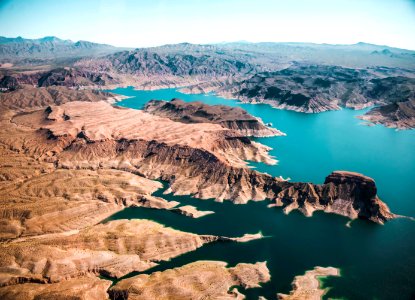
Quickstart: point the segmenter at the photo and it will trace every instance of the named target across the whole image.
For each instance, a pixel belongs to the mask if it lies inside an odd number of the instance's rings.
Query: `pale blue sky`
[[[121,0],[117,1],[101,0],[0,0],[0,35],[11,37],[19,36],[34,38],[53,35],[61,38],[75,40],[86,40],[119,46],[140,47],[182,42],[205,43],[245,40],[255,42],[263,41],[286,42],[307,42],[341,44],[349,44],[361,41],[371,43],[387,45],[415,50],[415,1],[411,0],[289,0],[285,1],[273,0],[190,0]]]

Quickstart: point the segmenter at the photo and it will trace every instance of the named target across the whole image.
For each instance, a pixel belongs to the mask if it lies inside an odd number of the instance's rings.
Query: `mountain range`
[[[38,39],[10,38],[0,37],[0,76],[0,88],[4,90],[12,90],[23,84],[42,86],[96,87],[133,86],[143,89],[153,89],[171,87],[183,87],[182,92],[193,93],[215,92],[223,96],[236,98],[248,102],[264,102],[279,108],[311,113],[339,109],[343,107],[359,109],[375,105],[390,105],[386,108],[378,110],[376,114],[368,114],[365,119],[400,128],[415,128],[415,121],[412,102],[415,101],[415,51],[363,43],[348,45],[338,45],[303,43],[257,43],[241,42],[204,45],[185,43],[164,45],[158,47],[127,49],[84,41],[75,42],[50,36]]]
[[[64,40],[53,36],[49,36],[37,39],[26,39],[21,37],[11,38],[0,36],[0,60],[7,60],[14,61],[25,58],[48,59],[70,57],[78,57],[102,55],[108,54],[114,52],[119,51],[124,48],[118,48],[113,46],[85,41],[80,41],[74,42],[70,40]]]

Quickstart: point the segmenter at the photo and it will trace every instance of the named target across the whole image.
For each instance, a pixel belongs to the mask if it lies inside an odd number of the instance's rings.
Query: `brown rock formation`
[[[394,103],[387,105],[374,108],[362,116],[358,116],[360,119],[371,122],[375,124],[381,124],[387,127],[401,129],[410,129],[415,128],[415,99],[414,99],[403,102]]]
[[[259,283],[264,283],[270,281],[270,275],[265,262],[253,264],[245,264],[241,263],[232,268],[226,268],[226,263],[222,262],[208,261],[199,261],[181,267],[161,272],[156,272],[149,275],[140,275],[122,280],[110,289],[110,296],[114,299],[128,299],[132,300],[139,299],[243,299],[242,295],[235,289],[230,290],[234,286],[240,286],[246,289],[248,288],[259,287]]]
[[[322,210],[347,216],[351,218],[362,217],[381,223],[393,217],[386,205],[376,197],[376,190],[367,193],[369,179],[360,175],[346,176],[344,181],[335,181],[332,177],[323,185],[316,185],[308,183],[290,183],[246,168],[245,159],[269,162],[274,162],[267,154],[267,148],[251,141],[232,131],[215,124],[184,124],[136,110],[115,108],[103,102],[90,103],[86,102],[71,102],[42,111],[12,117],[13,123],[22,128],[22,136],[14,133],[13,140],[6,136],[3,141],[15,149],[24,149],[28,153],[52,162],[59,168],[70,169],[86,168],[90,169],[113,168],[138,174],[151,179],[162,179],[170,182],[170,190],[176,194],[191,194],[199,198],[214,198],[220,201],[230,199],[236,203],[244,203],[250,200],[274,199],[276,206],[284,206],[286,212],[297,208],[307,215],[311,215],[314,210]],[[32,132],[36,139],[27,136],[27,131]]]
[[[140,206],[166,209],[175,206],[176,202],[171,203],[163,199],[151,196],[154,191],[161,187],[160,183],[126,172],[115,170],[57,170],[50,173],[40,174],[21,183],[14,181],[1,189],[0,198],[1,207],[0,211],[3,217],[0,237],[4,239],[22,236],[26,236],[80,229],[97,223],[127,206]]]
[[[38,282],[43,283],[58,282],[72,278],[81,277],[85,274],[101,274],[112,277],[121,277],[133,271],[143,271],[154,266],[159,262],[196,249],[207,243],[222,240],[219,236],[199,235],[178,231],[147,220],[117,220],[87,228],[80,231],[67,232],[60,234],[51,234],[28,238],[22,238],[0,245],[0,286],[29,282]],[[231,238],[223,238],[223,241],[231,241]]]
[[[101,300],[108,299],[107,289],[110,287],[112,281],[100,279],[94,276],[87,276],[83,277],[77,278],[62,281],[58,283],[47,284],[31,283],[25,283],[17,286],[13,285],[0,288],[0,298],[4,300],[28,300],[47,299],[62,300],[71,299],[94,300]]]
[[[181,206],[176,208],[170,209],[173,211],[186,216],[193,218],[199,218],[214,213],[214,211],[199,211],[196,207],[189,205],[184,205],[186,206]]]
[[[76,101],[81,101],[94,102],[104,100],[110,100],[115,101],[119,98],[113,94],[105,92],[92,90],[76,90],[65,87],[52,86],[45,88],[40,88],[26,87],[23,89],[19,89],[15,91],[7,93],[0,93],[0,106],[4,106],[8,108],[17,109],[23,109],[42,108],[51,105],[58,105],[69,102]]]
[[[293,288],[289,295],[281,294],[277,294],[277,298],[280,300],[321,300],[327,291],[326,289],[322,289],[318,277],[336,276],[340,276],[340,272],[338,269],[331,267],[324,268],[322,267],[315,267],[312,271],[307,271],[304,275],[296,276],[292,284]]]
[[[271,206],[284,206],[284,211],[287,213],[294,209],[298,209],[307,216],[311,216],[314,211],[319,210],[324,210],[325,212],[334,213],[348,217],[352,219],[359,218],[364,218],[382,224],[386,221],[396,216],[390,212],[388,207],[377,196],[377,189],[374,180],[368,177],[358,173],[342,171],[336,171],[327,176],[323,185],[317,185],[309,183],[297,183],[285,185],[275,198],[275,203]]]
[[[201,102],[185,102],[179,99],[173,99],[169,102],[158,100],[152,100],[147,103],[144,108],[144,111],[159,116],[168,118],[172,120],[187,123],[212,123],[221,125],[222,127],[234,130],[245,136],[268,136],[283,135],[283,133],[275,129],[265,126],[261,119],[256,118],[249,114],[244,110],[238,107],[233,107],[222,105],[208,105]]]

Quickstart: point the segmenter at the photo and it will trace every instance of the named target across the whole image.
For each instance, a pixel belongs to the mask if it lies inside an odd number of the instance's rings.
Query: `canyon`
[[[111,278],[120,278],[132,272],[144,271],[163,261],[214,242],[249,242],[263,235],[248,235],[238,238],[194,234],[175,230],[147,220],[120,220],[105,222],[106,218],[127,207],[146,207],[155,209],[178,210],[192,217],[199,217],[198,212],[188,206],[177,207],[179,203],[151,195],[162,186],[157,180],[162,179],[170,184],[168,191],[176,195],[190,195],[203,199],[229,200],[236,203],[269,199],[274,206],[283,206],[285,213],[297,208],[309,217],[315,209],[347,216],[353,219],[359,217],[382,223],[395,217],[377,196],[374,181],[356,173],[336,172],[328,176],[324,185],[292,183],[249,169],[246,160],[275,164],[275,159],[268,154],[268,147],[246,138],[247,129],[252,133],[260,127],[260,132],[266,128],[261,122],[239,109],[231,111],[225,124],[241,119],[251,121],[242,131],[231,126],[222,126],[222,120],[198,123],[178,121],[175,113],[161,116],[143,111],[123,108],[112,105],[116,96],[108,93],[69,89],[65,87],[25,88],[1,95],[1,183],[0,187],[1,215],[1,283],[0,294],[5,298],[21,297],[27,299],[50,295],[65,295],[68,289],[77,290],[88,299],[105,298],[110,282],[93,276],[101,275]],[[205,275],[227,288],[223,290],[214,289],[214,293],[226,294],[230,286],[239,285],[248,288],[270,279],[264,264],[242,264],[228,270],[220,263],[196,262],[179,270],[192,278],[191,272],[196,272],[204,281]],[[142,283],[149,296],[155,293],[150,287],[159,275],[154,274],[144,281],[143,275],[122,280],[108,291],[116,298]],[[230,110],[225,107],[211,107],[203,105],[203,109],[219,115]],[[202,287],[197,291],[188,292],[208,296],[211,290]],[[127,292],[129,298],[135,299],[134,293]],[[167,272],[162,278],[176,273]],[[186,293],[177,288],[175,293]],[[269,129],[274,134],[279,131]],[[240,291],[234,291],[236,297]]]
[[[147,101],[142,110],[118,106],[118,102],[128,97],[104,89],[130,85],[145,90],[174,87],[188,94],[210,93],[252,104],[267,104],[276,108],[308,113],[318,113],[332,110],[370,108],[360,118],[365,121],[399,129],[415,128],[414,99],[413,52],[393,48],[391,56],[376,45],[331,46],[278,44],[169,45],[152,48],[128,50],[97,44],[77,43],[49,38],[29,41],[0,39],[0,167],[0,297],[6,299],[68,298],[76,294],[82,299],[138,299],[205,298],[242,299],[259,293],[254,290],[270,284],[276,271],[264,259],[248,260],[230,264],[224,261],[199,259],[163,269],[164,265],[207,247],[224,244],[253,244],[269,238],[256,227],[237,235],[198,233],[143,218],[111,219],[119,213],[136,208],[177,215],[195,223],[218,214],[218,210],[200,209],[197,203],[219,202],[248,205],[263,201],[278,219],[278,207],[286,215],[295,210],[307,217],[324,212],[353,220],[361,219],[374,226],[399,218],[380,198],[374,179],[357,172],[332,169],[321,183],[288,180],[256,170],[254,165],[275,166],[278,162],[270,147],[263,143],[264,138],[286,136],[278,123],[274,126],[238,107],[205,104],[201,101],[185,101],[175,98]],[[318,276],[340,276],[338,268],[317,268],[294,278],[292,293],[278,293],[278,299],[320,299],[327,291],[319,285]],[[230,214],[223,220],[223,227],[252,221]],[[333,65],[323,64],[315,49],[332,57]],[[195,199],[194,205],[179,202],[183,196]],[[342,64],[347,55],[356,55],[359,59]],[[29,45],[36,45],[38,55],[31,54]],[[47,45],[55,45],[55,50],[50,50]],[[158,194],[165,184],[163,195]],[[307,242],[320,243],[320,239]]]

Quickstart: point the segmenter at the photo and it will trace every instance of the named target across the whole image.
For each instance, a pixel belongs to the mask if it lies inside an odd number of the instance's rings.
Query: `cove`
[[[285,216],[279,208],[266,208],[267,202],[251,202],[245,205],[235,205],[229,202],[217,203],[211,200],[201,200],[183,196],[162,195],[161,190],[154,193],[167,199],[193,205],[202,210],[212,210],[216,213],[195,220],[172,212],[140,208],[129,208],[114,215],[109,219],[146,218],[177,229],[202,234],[214,234],[226,236],[234,236],[261,231],[267,238],[246,243],[219,243],[206,246],[161,264],[148,272],[181,266],[196,260],[225,260],[232,266],[240,262],[266,261],[272,277],[270,283],[264,284],[261,288],[244,291],[249,299],[255,299],[260,295],[273,300],[277,292],[289,293],[293,278],[316,266],[333,266],[341,269],[341,277],[324,279],[324,285],[331,288],[325,298],[370,299],[412,299],[415,294],[415,222],[405,219],[394,220],[382,226],[359,220],[353,222],[351,229],[345,226],[347,218],[318,212],[310,219],[297,212]],[[229,100],[213,95],[191,95],[183,94],[174,89],[167,89],[151,91],[139,91],[132,88],[118,88],[110,92],[132,97],[120,102],[116,105],[138,109],[151,99],[169,100],[176,97],[186,101],[202,101],[208,104],[222,104],[242,107],[251,114],[272,123],[274,127],[286,133],[286,137],[259,138],[255,140],[274,148],[271,152],[280,162],[272,167],[261,163],[249,163],[258,170],[277,176],[290,177],[292,181],[301,181],[321,183],[332,170],[347,170],[360,172],[375,179],[380,198],[388,204],[392,212],[408,216],[415,216],[415,199],[413,190],[415,174],[415,131],[398,131],[380,126],[366,127],[355,117],[365,112],[346,109],[318,114],[307,114],[274,109],[268,105],[243,104],[235,100]]]

